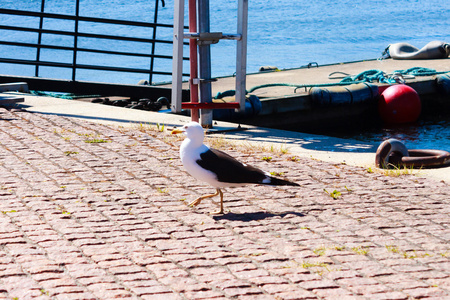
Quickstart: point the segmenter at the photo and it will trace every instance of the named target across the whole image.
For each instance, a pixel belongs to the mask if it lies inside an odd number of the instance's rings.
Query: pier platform
[[[324,108],[319,110],[313,110],[309,89],[284,86],[273,86],[255,90],[252,94],[257,96],[262,102],[262,111],[255,118],[246,118],[244,123],[249,124],[284,129],[294,126],[301,128],[313,126],[319,126],[324,123],[363,115],[374,108],[366,105],[357,105],[341,107]],[[313,85],[333,83],[337,83],[347,75],[356,75],[365,71],[377,69],[389,74],[399,70],[405,70],[416,67],[432,69],[441,72],[450,71],[450,59],[423,60],[395,60],[391,59],[362,61],[319,66],[312,64],[308,67],[275,71],[270,71],[248,74],[246,78],[247,90],[267,84],[286,83],[300,85]],[[424,101],[435,101],[437,92],[435,81],[435,76],[421,76],[413,78],[406,78],[406,83],[415,89]],[[232,75],[227,77],[218,77],[216,81],[212,83],[212,90],[213,96],[220,92],[235,89],[235,79]],[[190,89],[186,81],[183,85],[183,89]],[[331,77],[335,79],[330,79],[330,74],[336,73]],[[163,85],[170,88],[172,85]]]
[[[319,66],[304,67],[295,69],[289,69],[277,71],[270,71],[248,74],[246,79],[247,81],[247,91],[253,87],[273,83],[312,84],[335,83],[339,82],[342,78],[337,78],[340,74],[333,75],[334,79],[330,79],[329,75],[335,72],[341,72],[350,75],[356,75],[362,72],[369,70],[377,69],[389,74],[397,70],[406,70],[415,67],[419,67],[433,69],[437,71],[450,71],[450,59],[425,60],[395,60],[391,59],[362,61]],[[259,89],[253,93],[266,102],[270,102],[276,99],[287,99],[291,100],[292,97],[303,95],[305,91],[301,89],[295,92],[295,88],[279,86]],[[227,90],[234,89],[234,77],[220,77],[217,81],[212,83],[212,87],[213,95]],[[418,77],[414,79],[407,79],[407,84],[415,84],[415,87],[419,93],[430,93],[434,91],[428,83],[433,78],[427,77]],[[292,109],[301,109],[302,106],[297,107],[292,103]],[[264,110],[263,115],[271,112]]]

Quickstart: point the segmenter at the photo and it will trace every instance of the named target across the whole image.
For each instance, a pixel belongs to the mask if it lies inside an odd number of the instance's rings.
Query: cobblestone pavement
[[[74,119],[15,110],[0,109],[0,299],[109,299],[113,298],[154,299],[415,299],[423,298],[450,299],[450,187],[444,183],[406,175],[395,177],[362,168],[298,158],[264,149],[225,149],[244,161],[302,184],[299,188],[250,186],[225,190],[225,215],[210,216],[209,212],[217,208],[207,200],[196,208],[187,207],[187,202],[214,189],[191,178],[184,170],[178,157],[179,138],[143,127],[130,129],[94,124]]]

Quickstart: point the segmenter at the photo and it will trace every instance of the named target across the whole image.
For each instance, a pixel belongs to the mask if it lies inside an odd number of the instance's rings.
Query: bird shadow
[[[223,215],[213,216],[213,219],[217,221],[218,220],[241,221],[247,222],[251,221],[262,220],[267,218],[278,217],[284,217],[287,215],[293,215],[301,217],[305,217],[305,214],[297,212],[272,213],[264,212],[256,212],[238,213],[234,213],[230,212]]]

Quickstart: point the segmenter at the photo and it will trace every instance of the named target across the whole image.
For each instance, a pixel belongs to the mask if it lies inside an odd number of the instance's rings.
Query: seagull
[[[223,203],[223,195],[222,188],[242,186],[250,184],[299,186],[299,184],[271,176],[269,173],[249,165],[242,163],[226,153],[209,147],[204,144],[204,131],[201,125],[195,122],[190,122],[181,127],[173,129],[171,134],[185,133],[186,137],[182,143],[180,149],[180,157],[184,167],[190,175],[199,180],[207,183],[216,188],[216,193],[201,196],[190,203],[191,207],[199,205],[204,199],[220,196],[220,207],[219,211],[210,214],[224,214]]]

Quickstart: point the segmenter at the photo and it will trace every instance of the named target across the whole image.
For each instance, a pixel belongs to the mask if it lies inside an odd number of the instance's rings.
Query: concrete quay
[[[226,215],[209,216],[216,206],[206,200],[196,208],[187,207],[189,201],[214,189],[194,180],[185,172],[178,157],[178,148],[182,139],[161,131],[164,123],[166,129],[188,121],[185,117],[138,111],[81,102],[30,96],[23,96],[26,100],[12,108],[0,108],[0,299],[328,299],[450,299],[450,187],[445,175],[441,177],[386,174],[372,166],[374,146],[325,137],[247,126],[245,131],[210,136],[208,141],[241,160],[299,183],[299,188],[250,186],[224,190]],[[235,124],[218,122],[216,129],[236,128]],[[147,123],[160,123],[159,129]]]
[[[289,153],[298,156],[312,158],[329,162],[346,164],[370,168],[374,168],[375,154],[378,144],[366,143],[360,141],[336,138],[327,136],[310,134],[248,125],[242,125],[245,131],[232,131],[237,128],[238,124],[220,121],[215,121],[214,126],[216,135],[231,141],[250,143],[259,146],[273,147],[278,148],[283,147],[288,149]],[[76,101],[45,97],[33,96],[21,93],[2,93],[0,97],[17,97],[25,102],[18,105],[30,112],[58,115],[71,118],[77,118],[109,125],[130,127],[139,124],[160,124],[172,128],[190,121],[189,117],[178,115],[129,109],[80,101]],[[436,180],[443,180],[450,184],[450,166],[442,168],[415,170],[411,172],[418,176],[432,178]]]

